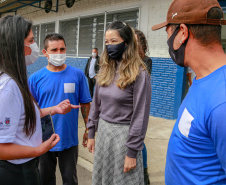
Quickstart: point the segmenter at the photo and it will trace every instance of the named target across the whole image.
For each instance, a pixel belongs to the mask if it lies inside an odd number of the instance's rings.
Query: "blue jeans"
[[[143,157],[143,164],[144,168],[147,168],[147,153],[146,146],[143,142],[144,149],[143,147],[142,153]]]

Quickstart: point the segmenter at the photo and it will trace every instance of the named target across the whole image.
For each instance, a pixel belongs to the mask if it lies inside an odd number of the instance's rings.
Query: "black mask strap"
[[[184,67],[184,60],[185,50],[189,37],[188,38],[176,51],[173,47],[173,44],[176,36],[178,33],[180,29],[180,26],[178,26],[175,30],[174,32],[168,40],[167,43],[169,47],[169,53],[173,61],[178,65],[182,67]]]

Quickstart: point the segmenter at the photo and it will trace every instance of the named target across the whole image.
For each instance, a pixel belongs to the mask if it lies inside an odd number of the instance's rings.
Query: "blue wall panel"
[[[152,84],[152,99],[150,113],[153,116],[160,117],[168,119],[177,119],[177,113],[183,97],[185,80],[185,69],[176,65],[171,59],[167,58],[152,58],[153,63],[152,68],[151,82]],[[41,69],[47,65],[47,61],[46,57],[39,57],[37,61],[33,64],[28,67],[28,76]],[[87,58],[67,58],[66,63],[71,66],[79,68],[84,72],[87,61]]]
[[[178,66],[173,62],[171,58],[152,58],[153,63],[152,68],[151,82],[152,84],[152,98],[150,114],[153,116],[160,117],[168,119],[176,119],[178,110],[181,103],[184,91],[183,92],[184,84],[184,73],[184,68]]]
[[[46,66],[47,66],[48,62],[46,57],[39,57],[37,61],[34,64],[27,66],[27,69],[28,77],[34,73],[35,72],[41,69]],[[85,67],[88,59],[86,58],[67,58],[66,62],[65,63],[69,65],[74,67],[79,68],[84,72],[85,71]]]

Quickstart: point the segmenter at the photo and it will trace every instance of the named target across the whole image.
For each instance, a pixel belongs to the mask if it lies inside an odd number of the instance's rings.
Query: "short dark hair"
[[[91,49],[96,49],[98,52],[98,48],[93,48]]]
[[[63,36],[61,34],[55,33],[50,33],[48,34],[47,34],[44,40],[44,49],[47,50],[48,46],[48,42],[50,41],[54,41],[63,40],[66,47],[66,43]]]
[[[203,46],[207,46],[212,44],[215,43],[221,44],[221,25],[215,25],[193,24],[188,24],[186,25],[196,40],[197,39]],[[211,8],[208,13],[207,16],[208,19],[222,19],[223,17],[223,13],[221,9],[217,7],[213,7],[215,8]],[[179,25],[180,24],[170,24],[172,30],[175,30]]]
[[[209,45],[213,43],[217,43],[221,44],[221,25],[187,25],[193,35],[195,39],[199,40],[201,44],[205,46]],[[220,8],[211,8],[207,15],[207,18],[212,19],[219,19],[223,18],[223,13]]]

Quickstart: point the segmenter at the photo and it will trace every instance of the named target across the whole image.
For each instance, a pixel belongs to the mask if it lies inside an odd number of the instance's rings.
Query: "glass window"
[[[68,20],[60,21],[59,28],[60,33],[64,36],[67,48],[67,56],[77,56],[77,49],[78,51],[78,57],[91,57],[92,48],[98,48],[99,54],[100,56],[103,50],[104,28],[104,14],[100,15],[89,17],[85,17],[80,19],[79,31],[78,30],[78,19],[76,18]],[[111,23],[116,20],[123,21],[129,24],[133,28],[138,28],[139,13],[139,9],[133,10],[128,10],[124,12],[107,13],[106,22],[106,27]],[[43,44],[45,36],[49,33],[55,32],[55,22],[51,22],[53,23],[41,24],[41,30],[39,25],[34,25],[32,28],[33,34],[34,32],[35,41],[40,44],[39,47],[41,51],[43,48]],[[79,36],[78,33],[79,32]]]
[[[39,47],[39,25],[33,25],[32,27],[32,31],[34,36],[34,40],[37,44]]]
[[[44,40],[47,34],[52,33],[56,32],[55,31],[55,23],[50,23],[46,24],[42,24],[41,26],[41,30],[40,43],[40,49],[41,51],[44,47]]]
[[[100,16],[91,17],[87,18],[81,18],[80,21],[79,41],[79,57],[87,57],[91,56],[92,51],[92,47],[93,48],[97,47],[100,54],[102,52],[103,44],[104,25],[104,15],[102,15]]]
[[[138,22],[139,14],[139,10],[132,10],[134,11],[130,11],[119,13],[107,14],[107,26],[114,21],[122,21],[127,23],[133,28],[138,28]]]
[[[63,36],[65,40],[67,49],[67,55],[70,56],[77,56],[77,48],[78,32],[78,20],[76,19],[72,20],[69,20],[60,22],[60,32]]]

